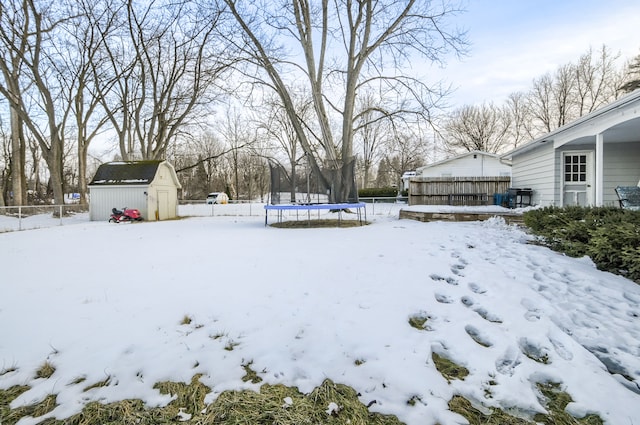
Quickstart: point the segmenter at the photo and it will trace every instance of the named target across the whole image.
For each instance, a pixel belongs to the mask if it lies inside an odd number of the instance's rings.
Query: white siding
[[[149,188],[148,193],[147,204],[148,216],[144,216],[146,220],[163,220],[177,217],[178,198],[177,200],[177,188],[174,180],[172,171],[166,163],[162,163],[158,168],[156,175]]]
[[[95,221],[108,220],[111,213],[112,208],[121,209],[125,207],[139,209],[143,218],[147,220],[147,207],[145,191],[147,191],[148,186],[89,186],[90,196],[90,220]]]
[[[532,204],[547,206],[552,205],[559,205],[559,197],[556,195],[559,191],[556,175],[556,156],[552,143],[547,143],[546,145],[534,150],[528,151],[513,157],[512,166],[512,187],[525,188],[531,188],[533,192]]]
[[[604,148],[604,205],[618,205],[618,199],[614,189],[617,186],[632,186],[637,185],[640,180],[640,142],[633,142],[629,143],[605,143]]]
[[[430,166],[423,167],[419,170],[422,177],[486,177],[509,176],[511,171],[511,167],[500,162],[499,158],[480,154],[476,154],[476,159],[472,154],[461,157]]]

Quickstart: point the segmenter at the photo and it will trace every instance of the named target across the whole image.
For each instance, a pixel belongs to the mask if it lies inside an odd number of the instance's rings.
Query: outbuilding
[[[510,177],[511,173],[511,165],[507,163],[502,162],[499,155],[475,150],[463,154],[421,167],[417,168],[416,172],[416,176],[421,177]]]
[[[89,185],[90,203],[90,221],[108,220],[111,213],[112,208],[135,208],[139,209],[144,220],[153,221],[171,219],[177,217],[178,199],[178,191],[181,187],[174,168],[171,164],[162,160],[149,160],[145,161],[118,161],[101,164]]]

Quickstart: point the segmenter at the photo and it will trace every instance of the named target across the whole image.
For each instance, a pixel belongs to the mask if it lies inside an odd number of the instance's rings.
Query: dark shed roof
[[[95,175],[89,185],[97,186],[116,185],[146,185],[151,183],[155,176],[159,165],[163,161],[157,160],[152,161],[120,161],[107,163],[100,165]]]

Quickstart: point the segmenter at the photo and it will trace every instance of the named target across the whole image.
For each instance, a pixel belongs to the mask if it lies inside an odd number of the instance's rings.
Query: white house
[[[416,170],[417,177],[509,177],[511,174],[511,165],[501,161],[500,155],[480,151],[472,151],[454,157],[421,167]]]
[[[586,205],[601,206],[618,205],[618,199],[614,189],[618,186],[635,186],[640,179],[640,90],[636,90],[612,103],[578,119],[560,128],[517,148],[502,157],[506,160],[510,160],[512,164],[512,186],[533,189],[532,203],[543,206],[557,206]]]
[[[178,204],[177,190],[181,188],[175,171],[172,165],[165,161],[155,160],[157,161],[123,161],[101,164],[89,185],[90,203],[90,220],[108,220],[113,207],[120,209],[126,207],[139,209],[143,218],[150,221],[170,219],[176,217]]]

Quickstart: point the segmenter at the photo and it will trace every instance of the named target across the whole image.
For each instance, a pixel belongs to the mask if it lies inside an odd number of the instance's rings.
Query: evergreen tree
[[[627,66],[627,69],[623,85],[619,89],[625,93],[629,93],[639,88],[640,88],[640,55],[638,55],[633,59],[631,60]]]

